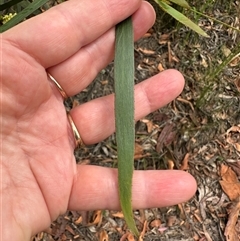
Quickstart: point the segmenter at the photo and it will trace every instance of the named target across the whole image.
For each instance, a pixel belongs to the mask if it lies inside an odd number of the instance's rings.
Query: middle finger
[[[71,110],[71,116],[81,136],[83,142],[87,145],[96,143],[103,140],[113,133],[115,129],[114,108],[114,94],[102,97],[78,106]],[[183,76],[177,70],[166,70],[154,76],[147,80],[140,83],[135,86],[135,120],[138,120],[143,117],[170,102],[180,94],[183,88],[184,82]]]
[[[80,49],[79,51],[68,59],[61,63],[55,66],[48,69],[47,71],[54,77],[64,90],[68,96],[72,96],[78,93],[89,85],[99,72],[102,69],[113,59],[114,47],[115,33],[114,29],[111,29],[96,40]],[[151,27],[154,22],[155,17],[155,13],[152,7],[148,3],[144,2],[138,10],[133,16],[134,36],[135,40],[139,38]]]

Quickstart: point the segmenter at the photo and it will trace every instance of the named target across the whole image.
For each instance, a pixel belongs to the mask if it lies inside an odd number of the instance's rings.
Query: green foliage
[[[219,76],[222,71],[223,71],[225,67],[229,65],[229,64],[236,56],[240,54],[240,44],[238,45],[236,45],[232,50],[231,54],[228,55],[223,61],[223,62],[216,67],[215,67],[213,71],[212,71],[207,75],[205,77],[205,85],[200,96],[197,100],[196,105],[197,107],[201,107],[206,101],[206,97],[207,93],[211,92],[213,84],[214,84],[213,80],[218,76]]]
[[[115,83],[115,113],[116,133],[116,137],[118,153],[118,178],[120,202],[123,213],[127,224],[134,234],[138,236],[138,231],[135,225],[133,217],[131,201],[132,197],[132,184],[134,152],[135,133],[134,120],[134,44],[132,20],[128,18],[116,26],[115,64],[114,73]]]
[[[49,0],[39,0],[37,1],[33,1],[33,2],[28,4],[25,8],[14,17],[7,22],[7,23],[0,27],[0,32],[3,32],[14,26],[23,20],[30,15],[40,7],[48,1]]]
[[[185,8],[190,8],[189,4],[184,0],[168,0],[170,1],[164,0],[166,1],[162,0],[159,2],[164,2],[169,5],[171,4],[171,2],[176,4]]]
[[[162,0],[155,0],[156,3],[167,13],[183,24],[199,34],[205,37],[209,37],[199,26],[194,23],[188,18],[184,15],[172,7],[170,6],[170,2]],[[186,1],[184,0],[171,0],[171,2],[173,2],[178,5],[183,7],[186,8],[190,9],[190,7]]]

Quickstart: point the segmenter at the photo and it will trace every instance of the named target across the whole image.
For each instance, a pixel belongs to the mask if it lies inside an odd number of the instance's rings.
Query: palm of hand
[[[2,147],[3,153],[8,153],[3,158],[5,159],[3,169],[3,193],[7,193],[3,200],[3,205],[14,212],[11,213],[12,222],[16,222],[24,228],[26,220],[33,222],[39,223],[40,227],[36,227],[36,231],[44,228],[38,219],[49,217],[49,222],[57,217],[60,213],[67,209],[74,174],[76,170],[74,157],[72,152],[73,148],[69,133],[70,130],[62,98],[55,86],[48,80],[45,69],[41,66],[30,56],[18,49],[13,47],[10,43],[4,42],[5,60],[2,87],[2,117],[3,123],[2,127],[3,133],[2,140],[4,140]],[[27,210],[24,215],[29,215],[27,218],[22,215],[23,210]],[[14,66],[11,71],[6,68]],[[8,56],[16,56],[13,58]],[[14,175],[15,171],[18,175]]]

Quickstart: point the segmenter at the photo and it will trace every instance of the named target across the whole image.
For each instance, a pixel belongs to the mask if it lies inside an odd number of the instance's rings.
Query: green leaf
[[[199,26],[194,23],[184,15],[175,9],[164,2],[165,1],[159,0],[155,0],[162,9],[174,18],[183,24],[196,32],[201,35],[205,37],[209,37],[206,32],[203,31]]]
[[[0,33],[1,33],[7,30],[16,25],[27,17],[43,5],[50,0],[36,0],[32,2],[31,2],[28,6],[15,16],[5,24],[0,27]]]
[[[184,0],[169,0],[169,1],[174,3],[185,8],[188,8],[189,10],[190,7],[188,3]]]
[[[134,167],[133,165],[134,157],[135,128],[134,115],[134,44],[132,20],[128,18],[116,26],[116,33],[115,56],[114,64],[115,106],[115,113],[116,135],[118,159],[118,178],[120,202],[124,217],[128,226],[133,233],[138,237],[138,231],[134,221],[131,202],[132,196],[132,179]]]

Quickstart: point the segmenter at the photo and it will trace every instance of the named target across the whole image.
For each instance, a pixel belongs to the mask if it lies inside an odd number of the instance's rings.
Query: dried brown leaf
[[[180,211],[180,218],[184,220],[186,219],[186,217],[183,205],[184,205],[183,202],[182,204],[178,204],[178,207]]]
[[[110,82],[107,80],[104,80],[100,81],[102,85],[106,85]]]
[[[171,170],[175,169],[174,168],[174,164],[175,165],[173,160],[169,159],[167,161],[168,165],[168,169]]]
[[[80,224],[81,223],[83,219],[82,216],[78,216],[80,217],[73,223],[78,224]]]
[[[189,160],[189,158],[190,154],[188,153],[187,153],[184,158],[182,162],[182,164],[180,168],[180,170],[188,170],[189,168],[188,164]]]
[[[112,216],[115,217],[123,219],[124,217],[123,213],[121,212],[115,212],[117,213],[112,213]]]
[[[226,139],[227,137],[226,141],[230,144],[233,145],[238,152],[240,152],[240,124],[236,126],[233,126],[227,130],[226,135]]]
[[[108,235],[106,231],[102,229],[99,234],[99,241],[108,241],[109,239],[108,240]]]
[[[160,219],[153,219],[155,220],[151,221],[149,226],[152,228],[158,227],[162,226],[160,225],[162,224]]]
[[[229,162],[228,163],[228,164],[236,174],[238,177],[239,179],[240,177],[240,160],[237,161],[230,159],[225,161]]]
[[[240,143],[235,143],[235,147],[238,152],[240,152]]]
[[[160,134],[157,141],[156,151],[159,153],[162,151],[163,145],[167,146],[171,144],[175,138],[176,132],[172,130],[174,126],[172,123],[168,123],[170,124],[166,124]]]
[[[131,233],[127,233],[125,234],[121,237],[120,241],[135,241],[134,237]]]
[[[65,229],[71,233],[72,235],[76,235],[73,229],[68,225],[67,224]]]
[[[150,121],[146,123],[148,133],[152,132],[154,125],[152,121]]]
[[[138,241],[143,241],[143,238],[146,232],[148,224],[147,220],[145,220],[144,223],[143,229],[139,237]]]
[[[142,145],[139,144],[135,142],[135,149],[134,158],[135,160],[137,156],[138,159],[139,157],[140,159],[143,154],[143,149]]]
[[[142,119],[141,122],[145,124],[147,128],[147,132],[150,133],[154,130],[155,127],[152,121],[147,119]]]
[[[237,177],[235,172],[229,167],[223,164],[222,164],[220,168],[220,175],[222,179],[220,182],[220,184],[224,192],[226,193],[230,200],[235,200],[239,198],[240,196],[240,184]]]
[[[88,223],[88,225],[91,225],[89,226],[94,225],[96,224],[101,225],[102,219],[102,211],[100,210],[98,210],[94,212],[92,218],[93,221]]]
[[[240,92],[240,75],[236,78],[235,83],[235,84],[239,92]]]
[[[136,49],[138,50],[144,54],[147,55],[151,55],[155,54],[155,51],[141,48]]]
[[[174,225],[177,219],[178,218],[174,215],[172,215],[168,217],[167,220],[167,226],[170,227]]]
[[[147,38],[151,36],[152,34],[148,32],[144,34],[142,38]]]
[[[71,108],[74,108],[80,105],[79,101],[76,99],[74,99],[73,102],[73,107]]]
[[[233,57],[230,63],[230,66],[233,67],[237,66],[239,64],[240,60],[240,53],[239,53]]]
[[[196,218],[199,223],[202,223],[202,218],[200,214],[199,215],[199,210],[196,210],[193,214],[195,218]]]
[[[170,64],[172,61],[172,55],[171,46],[170,42],[166,43],[168,44],[168,60]]]
[[[165,44],[169,41],[170,37],[170,34],[163,34],[160,36],[159,43],[160,44]]]
[[[238,179],[236,175],[232,170],[232,169],[227,166],[223,164],[220,167],[220,175],[223,181],[229,182],[230,183],[234,183],[238,182]]]
[[[159,63],[157,69],[158,67],[159,72],[161,72],[165,70],[161,63]]]
[[[191,102],[180,97],[178,97],[177,100],[181,102],[189,104],[190,108],[194,111],[194,108]]]
[[[227,241],[239,241],[239,237],[237,233],[235,228],[238,218],[240,207],[240,200],[237,200],[239,201],[235,203],[231,210],[229,214],[228,221],[225,230],[224,234],[225,236]]]

